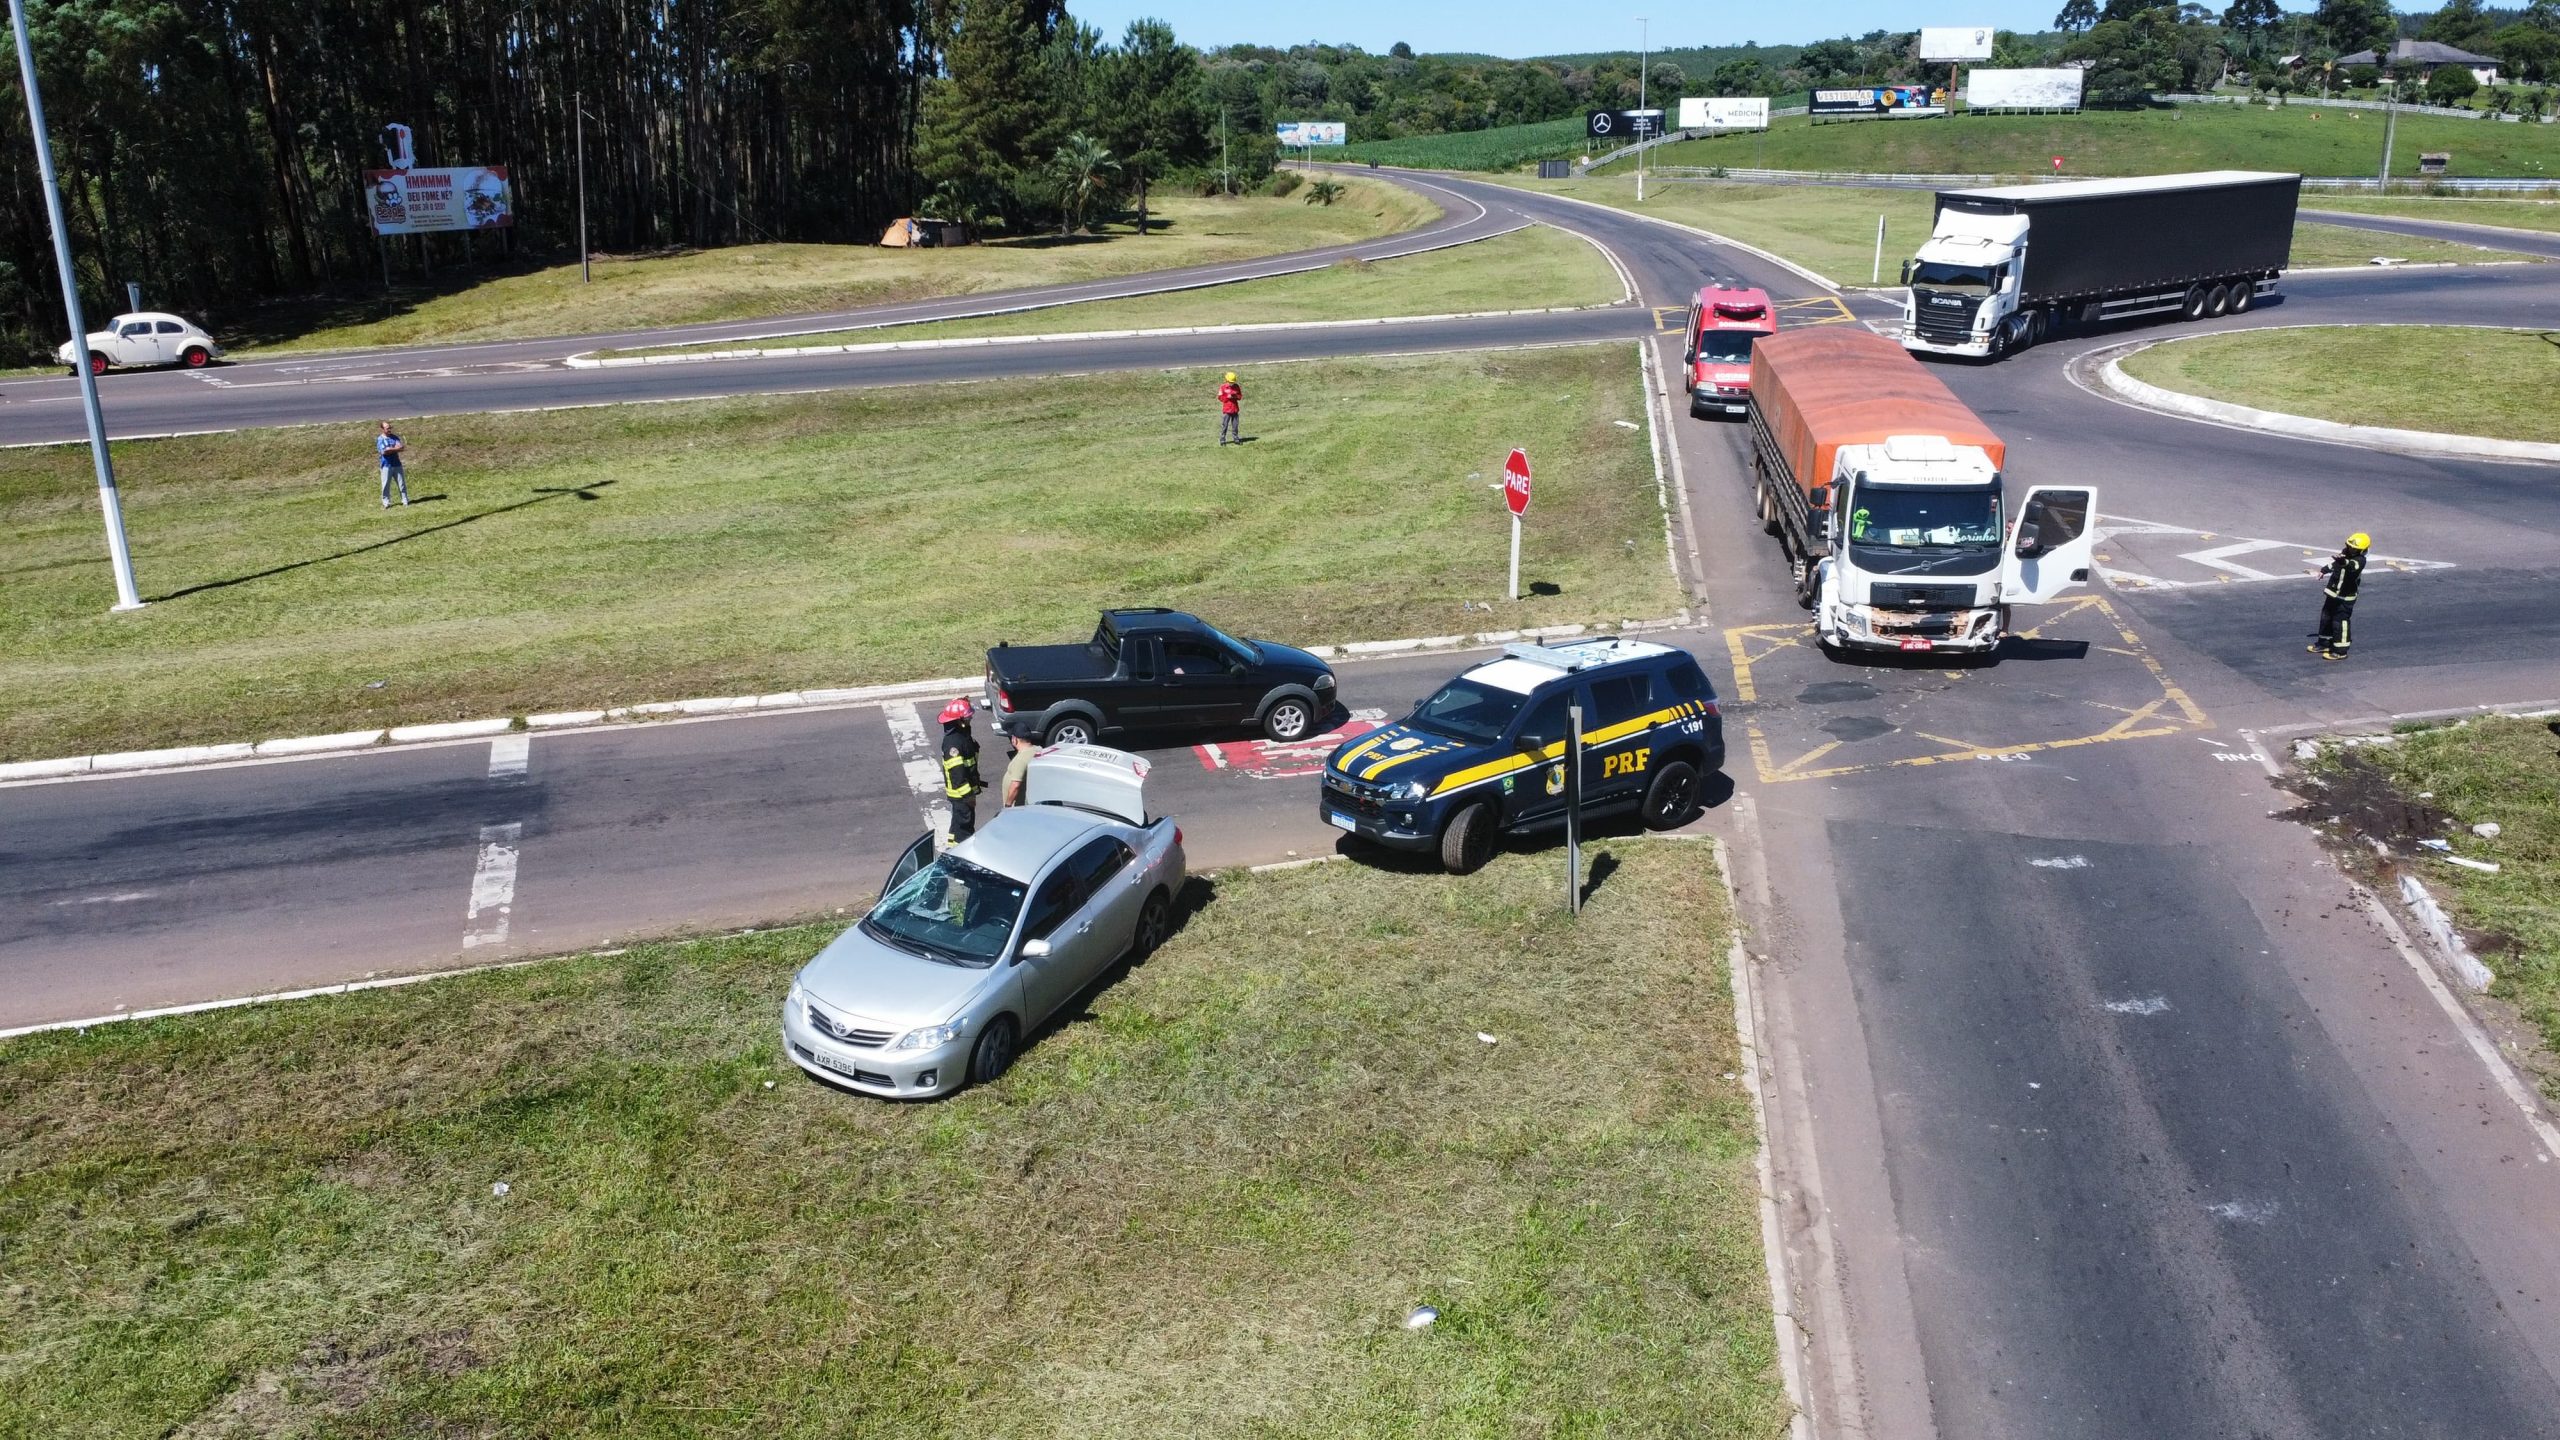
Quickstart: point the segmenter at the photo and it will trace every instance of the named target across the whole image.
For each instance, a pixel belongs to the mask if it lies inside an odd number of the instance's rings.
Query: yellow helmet
[[[2356,532],[2349,536],[2346,543],[2349,548],[2360,551],[2368,549],[2370,544],[2370,536],[2364,532]]]
[[[1237,377],[1235,372],[1226,372],[1224,376],[1225,382],[1232,383],[1236,381]]]

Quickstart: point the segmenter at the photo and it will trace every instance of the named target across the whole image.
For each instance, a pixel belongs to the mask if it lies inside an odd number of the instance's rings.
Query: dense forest
[[[32,36],[84,294],[101,317],[138,281],[153,303],[221,319],[265,298],[360,291],[460,264],[524,263],[575,249],[580,115],[592,243],[619,252],[768,240],[858,241],[917,209],[1001,235],[1137,211],[1164,185],[1240,192],[1269,176],[1278,120],[1343,120],[1354,140],[1484,129],[1630,105],[1639,96],[1783,94],[1810,86],[1923,78],[1912,32],[1878,31],[1795,46],[1667,48],[1640,62],[1628,51],[1520,60],[1322,45],[1194,50],[1153,20],[1109,38],[1070,16],[1063,0],[29,0]],[[2232,0],[2226,10],[2134,0],[2066,0],[2051,34],[2000,33],[1994,64],[2086,63],[2092,103],[2140,103],[2150,93],[2252,72],[2281,87],[2304,72],[2273,69],[2281,53],[2314,68],[2399,33],[2493,53],[2528,81],[2560,74],[2560,0],[2509,10],[2452,0],[2432,15],[2398,16],[2384,0],[2330,0],[2289,15],[2273,0]],[[0,81],[0,358],[6,364],[49,351],[61,328],[51,253],[13,52]],[[518,228],[484,234],[374,239],[367,221],[365,172],[384,166],[384,126],[410,125],[420,166],[506,165]],[[2378,76],[2323,74],[2320,83],[2372,84]]]

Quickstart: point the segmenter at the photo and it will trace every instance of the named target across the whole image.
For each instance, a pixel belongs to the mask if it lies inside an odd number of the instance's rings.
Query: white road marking
[[[530,734],[511,734],[501,736],[492,741],[488,776],[494,780],[523,779],[527,775],[531,738]]]
[[[472,882],[466,917],[465,950],[506,943],[516,879],[522,827],[520,822],[481,827],[479,854]]]
[[[2090,863],[2085,856],[2076,855],[2069,856],[2034,858],[2029,861],[2030,865],[2037,868],[2072,870],[2090,868]]]
[[[2110,1012],[2148,1016],[2164,1012],[2172,1008],[2164,996],[2152,996],[2116,1001],[2104,1002],[2102,1008]]]
[[[2278,1203],[2271,1200],[2234,1199],[2229,1201],[2207,1206],[2207,1212],[2223,1220],[2256,1225],[2265,1225],[2278,1213]]]
[[[2434,965],[2415,948],[2397,918],[2373,891],[2356,884],[2352,889],[2400,955],[2490,1073],[2494,1083],[2523,1116],[2544,1151],[2536,1158],[2546,1164],[2560,1151],[2560,1128],[2544,1117],[2531,1092],[2497,1048],[2493,1040],[2446,985]]]
[[[2251,540],[2204,550],[2182,553],[2180,558],[2193,563],[2228,572],[2247,580],[2268,580],[2291,577],[2280,576],[2235,563],[2233,557],[2274,549],[2298,548],[2279,541]]]
[[[60,899],[50,903],[57,907],[131,903],[149,898],[157,892],[136,891]]]
[[[949,834],[948,809],[942,798],[942,783],[932,741],[914,703],[891,703],[881,709],[910,788],[922,803],[921,813],[929,832],[938,837]]]
[[[2162,590],[2316,579],[2318,564],[2334,552],[2323,548],[2279,540],[2229,537],[2216,532],[2121,516],[2101,516],[2091,532],[2101,547],[2122,536],[2190,536],[2200,540],[2228,540],[2223,545],[2182,553],[2174,557],[2214,573],[2202,579],[2170,579],[2121,568],[2102,555],[2093,566],[2101,581],[2118,590]],[[2276,573],[2237,563],[2235,557],[2286,550],[2298,551],[2303,564],[2297,570]],[[2454,567],[2452,563],[2377,554],[2370,557],[2369,570],[2405,573]]]

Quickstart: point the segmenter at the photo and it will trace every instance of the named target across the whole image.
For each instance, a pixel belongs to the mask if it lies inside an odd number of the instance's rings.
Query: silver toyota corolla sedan
[[[814,957],[793,979],[781,1021],[790,1059],[815,1076],[873,1095],[914,1098],[942,1095],[1002,1075],[1027,1035],[1125,954],[1142,958],[1164,939],[1187,872],[1180,831],[1171,818],[1149,820],[1144,807],[1145,760],[1104,746],[1062,746],[1042,751],[1031,761],[1025,805],[1004,809],[975,835],[937,856],[929,834],[907,850],[873,910]]]

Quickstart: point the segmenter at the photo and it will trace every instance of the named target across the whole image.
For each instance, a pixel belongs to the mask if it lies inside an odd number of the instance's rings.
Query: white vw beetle
[[[202,368],[223,355],[223,350],[204,329],[176,315],[157,312],[137,312],[116,316],[107,329],[87,336],[92,373],[104,374],[110,366],[121,368],[176,364],[192,369]],[[68,368],[76,366],[75,346],[67,341],[56,350],[56,362]]]
[[[1166,937],[1187,871],[1180,831],[1170,817],[1149,820],[1142,800],[1147,761],[1108,747],[1077,745],[1043,749],[1030,761],[1025,805],[1004,809],[972,836],[937,856],[929,833],[905,851],[871,913],[826,946],[793,979],[781,1017],[785,1053],[810,1074],[875,1096],[913,1098],[942,1095],[1001,1076],[1026,1036],[1123,957],[1144,958]]]

